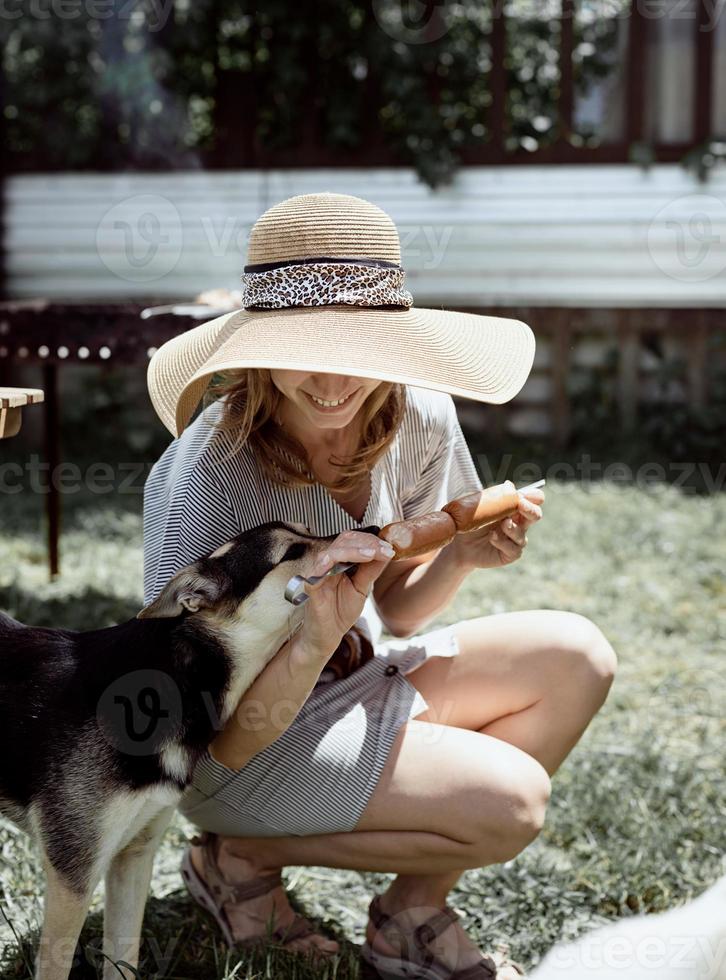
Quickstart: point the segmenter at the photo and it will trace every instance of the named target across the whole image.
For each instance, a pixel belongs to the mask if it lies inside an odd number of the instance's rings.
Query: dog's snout
[[[369,525],[369,526],[353,529],[358,532],[369,533],[374,535],[378,535],[381,529],[379,525]],[[338,533],[334,533],[329,535],[321,537],[319,540],[322,542],[329,542],[334,540],[338,537]]]

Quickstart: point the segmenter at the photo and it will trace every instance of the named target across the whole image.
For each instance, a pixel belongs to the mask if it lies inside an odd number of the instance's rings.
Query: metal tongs
[[[295,606],[303,604],[310,597],[304,590],[306,585],[315,585],[323,579],[327,577],[337,575],[345,572],[352,575],[358,567],[358,563],[351,563],[341,562],[334,565],[325,573],[321,575],[305,577],[298,575],[292,577],[288,582],[284,595],[287,600]]]
[[[305,591],[305,585],[314,585],[327,577],[345,573],[352,575],[358,567],[358,563],[348,563],[342,562],[334,565],[322,575],[306,577],[299,575],[294,576],[288,581],[284,595],[285,599],[295,606],[300,606],[310,597]],[[515,491],[521,493],[541,487],[546,483],[544,478]]]

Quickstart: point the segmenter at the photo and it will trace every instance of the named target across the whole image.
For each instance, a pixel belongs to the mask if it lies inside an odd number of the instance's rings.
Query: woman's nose
[[[347,376],[326,374],[328,375],[313,375],[315,388],[321,397],[332,399],[345,393],[349,387],[349,380]]]

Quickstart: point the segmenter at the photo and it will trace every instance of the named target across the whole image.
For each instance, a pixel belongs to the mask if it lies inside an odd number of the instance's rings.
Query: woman
[[[471,570],[503,566],[521,557],[529,526],[541,518],[542,491],[521,495],[518,513],[493,528],[460,536],[434,554],[392,563],[389,549],[365,528],[439,509],[449,500],[482,487],[459,426],[451,394],[500,404],[518,393],[531,367],[535,345],[529,328],[515,320],[415,309],[403,284],[398,233],[386,213],[358,198],[322,193],[289,199],[264,214],[252,229],[243,281],[245,310],[219,318],[168,342],[152,359],[148,378],[151,400],[175,439],[153,469],[145,491],[145,598],[148,603],[177,569],[245,528],[273,519],[302,523],[315,534],[334,536],[318,572],[339,561],[357,562],[358,573],[327,578],[308,599],[303,626],[263,671],[198,767],[180,810],[204,832],[184,859],[183,872],[191,894],[214,914],[228,942],[255,942],[268,935],[268,925],[291,948],[331,956],[338,947],[291,910],[278,876],[284,865],[316,865],[397,873],[388,891],[374,899],[363,954],[383,975],[460,980],[517,977],[522,971],[501,952],[485,955],[467,938],[445,898],[464,869],[510,860],[531,842],[542,827],[551,778],[607,696],[616,656],[596,625],[573,613],[539,610],[480,617],[426,633],[423,628],[448,605]],[[221,376],[220,397],[186,427],[212,377]],[[399,639],[381,643],[382,626]]]

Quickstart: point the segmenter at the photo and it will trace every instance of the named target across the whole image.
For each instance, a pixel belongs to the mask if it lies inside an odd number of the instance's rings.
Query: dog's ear
[[[194,613],[201,609],[213,606],[219,598],[222,590],[220,581],[203,573],[198,562],[182,569],[170,580],[156,599],[141,610],[137,615],[138,619],[155,618],[170,618],[178,616],[185,610]]]

